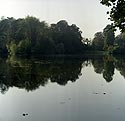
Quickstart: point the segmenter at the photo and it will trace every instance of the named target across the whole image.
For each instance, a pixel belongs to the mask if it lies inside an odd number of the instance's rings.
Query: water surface
[[[125,117],[125,77],[125,58],[104,57],[96,58],[91,58],[77,59],[79,58],[71,59],[21,59],[13,57],[8,58],[0,58],[0,92],[0,121],[124,121]]]

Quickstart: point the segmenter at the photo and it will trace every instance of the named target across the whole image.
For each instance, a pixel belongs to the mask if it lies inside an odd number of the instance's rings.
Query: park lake
[[[38,59],[34,58],[27,59],[25,58],[7,57],[9,58],[0,58],[0,108],[0,121],[118,121],[120,118],[120,121],[124,121],[125,117],[124,113],[125,111],[125,59],[121,57],[114,57],[110,56],[106,57],[97,57],[95,56],[90,58],[89,57],[83,58],[76,57],[60,58],[55,58],[57,57],[47,59],[43,58]]]
[[[125,0],[49,0],[1,0],[0,13],[0,121],[125,121]]]

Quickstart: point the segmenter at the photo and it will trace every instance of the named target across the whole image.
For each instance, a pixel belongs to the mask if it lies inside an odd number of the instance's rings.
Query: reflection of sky
[[[50,23],[54,22],[55,23],[58,21],[62,19],[66,19],[69,23],[70,24],[74,23],[78,25],[84,33],[83,32],[83,36],[88,37],[93,37],[94,34],[98,31],[102,31],[103,28],[107,25],[109,21],[106,19],[108,18],[106,14],[107,8],[108,7],[103,6],[100,4],[100,0],[0,0],[0,16],[12,16],[17,18],[20,17],[24,17],[28,15],[32,15],[37,17],[41,19],[41,20],[45,20]]]
[[[42,87],[36,91],[30,92],[29,93],[23,90],[20,90],[16,88],[10,88],[8,92],[4,95],[0,94],[0,117],[1,121],[42,121],[85,121],[124,121],[125,117],[124,113],[125,111],[125,81],[121,75],[115,70],[114,80],[111,81],[113,82],[108,83],[104,80],[100,74],[96,74],[93,69],[93,67],[86,67],[82,69],[82,76],[74,83],[69,82],[66,86],[60,86],[55,83],[50,83],[44,87]],[[29,114],[26,118],[21,115],[25,112]],[[106,93],[105,95],[102,93]],[[94,94],[97,93],[99,94]]]

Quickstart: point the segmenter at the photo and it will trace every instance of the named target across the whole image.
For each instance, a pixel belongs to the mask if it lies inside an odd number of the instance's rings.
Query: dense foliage
[[[86,46],[82,43],[82,39],[81,32],[78,27],[74,24],[70,25],[64,20],[59,21],[57,24],[52,24],[49,26],[46,22],[42,21],[42,22],[38,19],[34,17],[30,16],[28,16],[24,19],[19,19],[9,18],[1,19],[0,24],[0,53],[6,53],[18,55],[18,54],[23,55],[40,54],[44,55],[61,54],[76,54],[83,53],[84,47]]]
[[[108,53],[112,53],[112,52],[114,49],[115,33],[113,32],[115,31],[112,25],[107,25],[103,30],[103,32],[99,32],[95,33],[92,43],[92,46],[93,50],[98,51],[96,50],[103,51],[107,51]]]
[[[108,54],[125,53],[125,34],[124,32],[119,35],[115,37],[115,30],[113,26],[114,25],[107,25],[103,30],[103,32],[96,32],[93,39],[83,38],[80,29],[74,24],[70,25],[66,22],[68,21],[62,20],[60,21],[55,24],[48,25],[45,21],[40,21],[40,20],[36,18],[31,16],[27,16],[27,17],[23,19],[19,18],[20,19],[8,18],[4,18],[0,20],[0,54],[28,56],[31,55],[77,55],[84,54],[89,52],[93,53],[94,52],[100,51],[104,53],[105,52]]]
[[[102,32],[99,32],[95,33],[92,43],[94,50],[103,50],[104,44],[104,37]]]
[[[111,8],[110,12],[106,12],[109,14],[110,14],[110,18],[109,18],[112,22],[113,20],[113,24],[115,27],[119,27],[120,31],[121,29],[123,33],[125,30],[125,0],[101,0],[101,2],[102,4],[107,6]]]
[[[115,41],[115,45],[116,47],[114,51],[114,54],[125,54],[125,31],[124,33],[120,33],[120,34],[116,36]]]

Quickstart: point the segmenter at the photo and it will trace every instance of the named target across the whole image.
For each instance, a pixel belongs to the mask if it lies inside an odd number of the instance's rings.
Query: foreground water
[[[125,65],[125,58],[101,57],[100,58],[72,59],[33,59],[1,58],[0,61],[0,115],[0,121],[124,121],[125,119]]]

